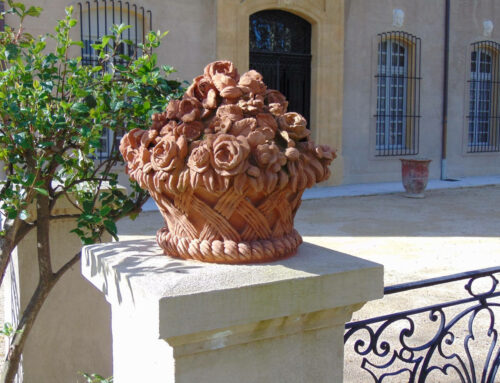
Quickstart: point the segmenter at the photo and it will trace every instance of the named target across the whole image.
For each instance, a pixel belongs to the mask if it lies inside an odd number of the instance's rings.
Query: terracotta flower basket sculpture
[[[304,190],[329,177],[329,166],[336,154],[328,146],[316,145],[310,140],[306,120],[299,114],[287,111],[288,102],[280,92],[267,89],[259,73],[252,70],[240,76],[231,62],[219,61],[208,65],[201,76],[196,77],[181,100],[171,100],[164,113],[154,115],[150,130],[133,129],[121,141],[120,150],[127,164],[127,173],[143,188],[147,189],[158,205],[167,225],[157,232],[157,242],[167,255],[216,263],[246,263],[272,261],[293,255],[302,240],[292,224]]]

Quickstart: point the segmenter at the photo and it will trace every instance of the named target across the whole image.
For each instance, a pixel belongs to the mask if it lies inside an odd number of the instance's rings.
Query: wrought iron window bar
[[[375,117],[376,125],[376,156],[391,156],[414,155],[419,153],[420,96],[421,64],[421,39],[404,31],[391,31],[378,34],[378,49],[376,82],[377,88],[377,101]]]
[[[124,32],[122,38],[132,43],[127,44],[123,43],[118,48],[120,54],[133,58],[140,54],[139,44],[144,42],[146,34],[152,29],[152,12],[127,1],[117,0],[92,0],[78,3],[80,30],[80,38],[84,45],[81,49],[82,65],[96,66],[100,64],[98,56],[92,45],[100,42],[103,36],[111,33],[110,28],[115,24],[122,24],[132,26]],[[118,148],[121,136],[105,128],[101,137],[101,149],[96,154],[95,158],[101,162],[109,158],[110,154]],[[115,55],[113,59],[113,65],[126,65],[126,60]],[[108,64],[104,64],[103,70],[109,70]],[[106,46],[106,52],[109,52],[110,47]],[[111,48],[115,48],[112,41]]]
[[[398,381],[413,382],[437,382],[448,376],[446,381],[468,383],[494,383],[499,381],[497,375],[500,364],[500,346],[498,342],[498,326],[496,314],[500,314],[500,293],[498,277],[500,273],[500,267],[495,267],[387,287],[383,290],[385,295],[395,294],[460,281],[467,280],[464,287],[468,295],[466,298],[390,314],[364,320],[348,323],[344,337],[346,353],[352,352],[361,359],[360,367],[367,377],[363,382],[371,381],[381,383],[398,377]],[[479,335],[486,335],[490,340],[483,351],[481,365],[475,363],[481,360],[471,349]],[[422,340],[422,327],[419,321],[425,313],[429,324],[435,325],[433,335]],[[482,334],[477,326],[487,324]],[[478,292],[478,285],[483,289]]]
[[[470,74],[469,85],[469,114],[467,115],[468,137],[468,141],[467,152],[471,153],[482,152],[496,152],[500,151],[500,91],[500,68],[499,64],[500,44],[493,41],[481,41],[471,44]]]

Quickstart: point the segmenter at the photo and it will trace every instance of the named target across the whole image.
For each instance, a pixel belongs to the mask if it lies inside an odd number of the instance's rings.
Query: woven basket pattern
[[[253,201],[246,195],[236,193],[232,187],[221,195],[212,194],[210,200],[216,200],[215,204],[209,202],[192,190],[173,196],[167,196],[156,191],[150,191],[167,223],[167,227],[160,229],[157,234],[158,243],[168,254],[179,257],[195,259],[206,262],[223,263],[238,263],[263,262],[293,255],[302,241],[301,237],[293,227],[293,217],[299,205],[302,192],[292,193],[287,189],[275,191],[263,201]]]

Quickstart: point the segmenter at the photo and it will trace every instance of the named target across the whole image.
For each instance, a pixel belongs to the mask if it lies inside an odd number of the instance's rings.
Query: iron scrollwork
[[[362,360],[360,365],[364,378],[356,378],[356,382],[410,382],[421,383],[428,382],[494,383],[500,381],[497,373],[500,366],[500,345],[498,341],[498,316],[500,312],[500,294],[498,287],[499,282],[495,274],[500,274],[500,267],[496,267],[385,288],[386,295],[463,280],[468,280],[464,287],[467,293],[466,298],[346,324],[344,340],[348,359]]]

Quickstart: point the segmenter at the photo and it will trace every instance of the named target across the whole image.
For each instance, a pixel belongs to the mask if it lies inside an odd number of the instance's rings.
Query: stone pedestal
[[[221,265],[179,260],[164,256],[153,239],[87,246],[83,249],[82,274],[103,293],[112,307],[113,373],[115,383],[159,382],[184,383],[255,383],[270,382],[303,383],[342,382],[344,323],[367,301],[383,297],[383,266],[318,246],[306,238],[295,257],[277,262],[253,265]]]

